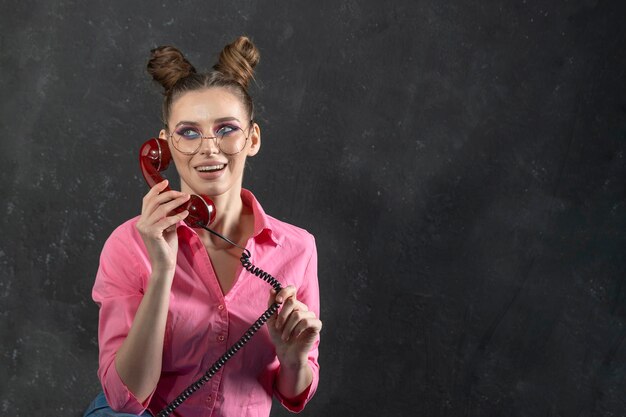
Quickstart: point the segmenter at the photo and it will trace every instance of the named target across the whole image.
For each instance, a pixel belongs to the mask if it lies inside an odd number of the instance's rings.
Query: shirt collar
[[[258,241],[261,241],[266,238],[271,240],[277,245],[281,245],[283,240],[281,235],[272,224],[270,217],[266,214],[256,198],[249,190],[242,188],[241,193],[243,204],[251,208],[253,212],[254,220],[254,227],[253,238]]]
[[[259,243],[268,240],[272,241],[276,246],[281,246],[283,241],[283,237],[279,230],[277,231],[270,217],[266,214],[255,196],[248,190],[242,188],[241,193],[243,204],[251,208],[253,213],[254,221],[254,229],[252,237]],[[194,230],[182,221],[177,224],[177,227],[183,227],[196,233]]]

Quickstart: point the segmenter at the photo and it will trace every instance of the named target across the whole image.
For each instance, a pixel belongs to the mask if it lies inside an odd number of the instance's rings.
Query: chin
[[[219,197],[227,194],[232,190],[237,190],[240,192],[242,184],[240,183],[229,181],[233,177],[227,173],[220,178],[209,181],[205,179],[199,178],[193,176],[194,173],[191,173],[191,181],[187,181],[181,178],[181,188],[184,183],[184,188],[188,189],[192,193],[205,195],[211,197]]]
[[[205,195],[211,197],[220,197],[229,193],[235,187],[233,186],[224,185],[220,184],[210,185],[203,184],[203,186],[188,187],[195,193]]]

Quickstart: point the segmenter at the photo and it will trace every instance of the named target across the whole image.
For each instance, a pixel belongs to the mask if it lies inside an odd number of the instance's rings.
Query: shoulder
[[[114,229],[105,241],[102,252],[103,256],[107,254],[111,256],[134,256],[145,251],[145,247],[137,229],[136,226],[139,216],[137,216],[126,221]]]
[[[313,235],[307,230],[303,228],[297,226],[278,219],[272,216],[267,215],[267,219],[269,224],[272,229],[287,237],[295,239],[313,239]]]
[[[127,220],[113,230],[107,239],[104,245],[104,250],[124,251],[128,255],[139,255],[148,254],[145,245],[137,228],[137,224],[140,218],[140,215]],[[178,237],[179,241],[187,241],[191,238],[189,233],[183,231],[192,230],[181,221],[177,224],[178,230]]]
[[[121,240],[126,242],[139,239],[141,241],[139,234],[137,230],[136,225],[139,219],[139,215],[126,221],[114,229],[110,235],[107,241],[114,240]]]
[[[267,220],[270,229],[275,236],[282,247],[290,249],[299,249],[307,252],[315,249],[315,239],[314,235],[305,229],[267,215]]]
[[[244,203],[252,208],[255,219],[255,236],[267,236],[268,232],[270,237],[275,243],[284,248],[314,249],[315,245],[315,240],[312,234],[304,229],[271,216],[266,213],[257,199],[249,190],[242,189],[242,198]]]
[[[113,230],[105,242],[100,255],[99,267],[97,272],[92,294],[95,301],[100,302],[107,298],[126,294],[140,294],[146,287],[150,270],[148,258],[145,246],[136,228],[138,217],[126,221]]]
[[[314,235],[305,229],[268,216],[268,222],[272,228],[272,233],[276,232],[276,240],[278,244],[279,253],[274,253],[273,256],[276,262],[274,271],[280,276],[284,278],[283,285],[294,285],[298,290],[298,298],[319,315],[319,291],[317,281],[317,249]]]

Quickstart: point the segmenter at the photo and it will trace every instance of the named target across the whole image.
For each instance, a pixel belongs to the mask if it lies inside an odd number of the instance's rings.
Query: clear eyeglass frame
[[[176,150],[185,155],[194,155],[199,152],[202,146],[202,141],[205,139],[214,139],[217,147],[223,153],[230,156],[235,155],[241,152],[245,147],[249,138],[252,126],[254,122],[253,120],[250,120],[248,127],[245,129],[238,127],[235,129],[241,131],[245,138],[241,147],[238,151],[234,152],[225,152],[222,148],[222,141],[223,143],[225,133],[221,135],[213,136],[200,136],[193,139],[198,141],[198,145],[194,151],[187,151],[180,149],[178,144],[182,139],[175,140],[175,132],[173,132],[168,136],[171,142]],[[248,130],[248,135],[245,134],[245,130]]]

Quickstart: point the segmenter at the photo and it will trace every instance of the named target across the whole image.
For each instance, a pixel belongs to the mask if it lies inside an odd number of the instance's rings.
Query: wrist
[[[302,370],[308,368],[308,360],[307,356],[300,356],[291,358],[291,357],[286,356],[284,357],[279,357],[279,361],[282,369],[294,372],[297,372]]]
[[[276,388],[281,395],[286,398],[292,399],[306,391],[306,388],[310,386],[313,380],[313,373],[311,368],[307,363],[292,368],[293,364],[288,365],[281,362],[278,374],[276,380]]]
[[[173,279],[175,271],[175,266],[173,267],[161,267],[153,268],[150,277],[150,282],[165,282],[170,283]]]

